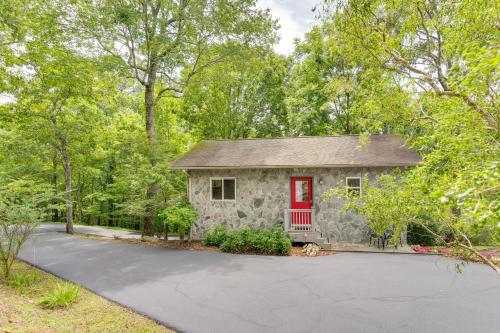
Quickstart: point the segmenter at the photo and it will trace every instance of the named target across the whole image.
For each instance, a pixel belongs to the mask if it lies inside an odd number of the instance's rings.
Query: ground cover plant
[[[56,285],[53,290],[43,297],[40,303],[41,306],[48,309],[61,308],[67,307],[71,304],[75,302],[77,298],[79,290],[79,286],[68,283],[62,283]]]

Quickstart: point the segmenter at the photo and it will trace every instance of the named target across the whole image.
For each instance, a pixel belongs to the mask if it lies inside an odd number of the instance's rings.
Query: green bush
[[[222,251],[236,253],[245,253],[247,252],[263,254],[270,254],[287,255],[291,248],[291,238],[280,226],[276,226],[268,228],[260,229],[247,226],[235,231],[227,232],[225,226],[219,225],[205,235],[204,244],[208,245],[219,246]]]
[[[153,225],[154,235],[159,237],[163,237],[164,235],[164,226],[166,222],[166,218],[163,216],[163,212],[161,212],[161,213],[157,215],[155,219],[153,221]],[[168,232],[172,231],[170,227]]]
[[[216,227],[209,231],[205,234],[203,240],[203,244],[209,246],[215,246],[220,247],[225,240],[227,239],[228,235],[227,227],[226,226],[221,224],[222,225],[217,225]]]
[[[244,227],[239,230],[229,232],[227,237],[220,246],[220,249],[225,252],[239,253],[250,252],[251,250],[251,236],[255,229],[250,227]]]
[[[163,218],[163,222],[168,224],[169,231],[178,232],[181,239],[183,239],[185,235],[189,233],[192,224],[196,219],[198,215],[197,211],[188,203],[183,203],[179,205],[170,206],[164,210],[160,215],[161,218]]]
[[[12,274],[9,278],[8,282],[9,284],[22,292],[26,292],[28,288],[30,288],[37,280],[37,274],[34,272],[19,272]]]
[[[41,306],[45,308],[52,309],[62,307],[67,307],[75,301],[78,295],[79,290],[79,286],[67,283],[62,284],[58,284],[51,293],[43,297],[42,301],[40,303]]]
[[[431,246],[438,245],[439,243],[435,236],[422,226],[416,223],[409,223],[407,230],[407,240],[408,244],[417,245],[427,246]],[[432,231],[436,228],[429,223],[429,227]]]

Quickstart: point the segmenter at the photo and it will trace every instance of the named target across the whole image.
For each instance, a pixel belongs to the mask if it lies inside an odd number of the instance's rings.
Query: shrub
[[[228,236],[228,232],[226,226],[224,225],[217,225],[216,227],[209,231],[205,234],[203,240],[203,244],[209,246],[215,246],[220,247],[225,240],[226,240]]]
[[[262,229],[258,229],[251,227],[243,227],[242,229],[228,233],[223,242],[219,246],[222,251],[227,252],[239,253],[250,252],[262,254],[270,254],[287,255],[291,248],[291,240],[289,235],[279,226],[274,226],[274,227]]]
[[[407,240],[408,244],[420,245],[425,246],[432,246],[440,244],[436,239],[436,237],[421,225],[416,223],[409,223],[407,231]],[[434,231],[435,227],[433,225],[429,224],[429,228]]]
[[[166,221],[166,219],[163,215],[163,210],[153,221],[153,227],[154,235],[158,237],[163,237],[164,235],[165,230],[164,229]],[[171,231],[173,230],[168,230]]]
[[[195,221],[198,215],[196,210],[188,203],[183,203],[179,205],[170,206],[164,210],[160,215],[163,219],[164,223],[168,224],[169,231],[178,231],[180,239],[184,239],[184,235],[188,234],[191,228],[192,223]]]
[[[25,292],[30,287],[37,281],[37,274],[34,272],[16,272],[18,273],[11,274],[11,275],[8,281],[9,284],[22,292]]]
[[[50,200],[51,196],[46,187],[41,185],[26,181],[15,181],[7,184],[0,184],[0,264],[5,278],[9,279],[13,264],[26,240],[30,237],[38,223],[42,222],[45,216],[46,204]]]
[[[67,283],[62,284],[58,284],[51,293],[43,297],[42,301],[40,303],[41,306],[45,308],[52,309],[60,307],[67,307],[75,301],[78,295],[79,290],[79,286]]]
[[[227,237],[220,246],[220,249],[225,252],[239,253],[248,252],[250,251],[250,235],[255,229],[248,227],[244,227],[239,230],[229,232]]]

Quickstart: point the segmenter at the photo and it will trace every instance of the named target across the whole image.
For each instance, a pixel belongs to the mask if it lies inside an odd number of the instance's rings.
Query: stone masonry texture
[[[198,211],[199,216],[192,229],[192,239],[201,239],[204,233],[219,224],[225,224],[231,231],[247,225],[261,228],[284,223],[284,211],[290,206],[290,177],[313,177],[313,210],[316,217],[316,231],[326,235],[331,243],[369,243],[369,233],[366,224],[361,217],[351,213],[343,213],[339,210],[342,204],[339,199],[325,199],[322,194],[334,187],[345,187],[346,177],[357,177],[373,179],[380,174],[390,172],[391,168],[385,167],[374,167],[370,168],[311,168],[289,169],[233,169],[189,170],[190,185],[189,190],[190,201]],[[211,201],[210,196],[210,177],[234,177],[236,181],[236,199],[232,201]]]

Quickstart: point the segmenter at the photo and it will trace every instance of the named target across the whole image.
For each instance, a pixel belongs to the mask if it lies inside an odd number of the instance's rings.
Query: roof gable
[[[400,136],[392,135],[371,135],[367,144],[361,146],[358,135],[350,135],[349,136],[305,137],[231,140],[210,140],[202,141],[172,164],[173,169],[205,169],[228,168],[277,168],[310,167],[385,166],[409,166],[419,164],[420,156],[413,150],[407,147],[404,141]]]

